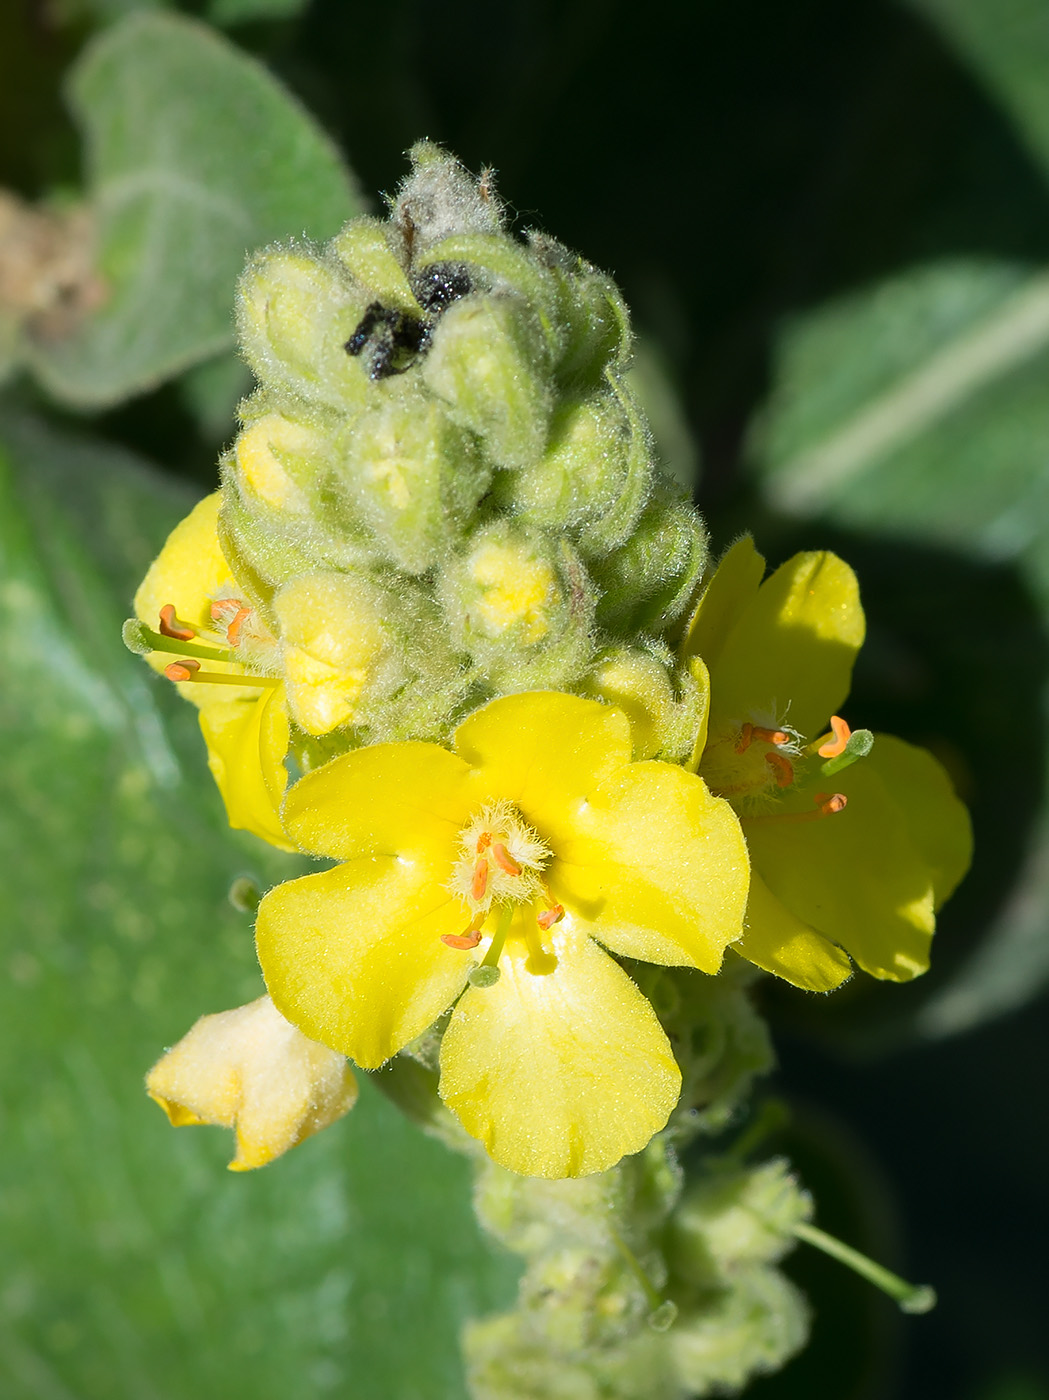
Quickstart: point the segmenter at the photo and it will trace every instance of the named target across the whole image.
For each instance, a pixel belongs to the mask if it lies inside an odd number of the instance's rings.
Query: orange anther
[[[474,867],[471,885],[471,895],[474,900],[479,901],[484,898],[487,886],[489,869],[488,862],[484,857],[479,857]]]
[[[851,735],[851,730],[848,724],[838,716],[832,716],[830,720],[832,736],[818,748],[818,755],[825,758],[836,757],[843,753]]]
[[[485,831],[481,833],[477,840],[476,849],[477,854],[481,854],[488,849],[491,844],[492,838],[490,832]]]
[[[847,806],[847,797],[840,793],[833,794],[817,793],[814,799],[821,815],[828,816],[841,812]]]
[[[754,727],[751,723],[747,722],[742,725],[739,738],[735,746],[735,752],[741,754],[745,752],[751,744],[754,731]]]
[[[537,915],[537,924],[545,931],[561,920],[564,916],[565,911],[563,906],[558,904],[541,911]]]
[[[463,935],[441,935],[441,941],[449,947],[460,950],[470,950],[477,947],[482,938],[481,929],[470,927]]]
[[[756,726],[752,726],[752,737],[777,746],[790,742],[790,736],[786,731]]]
[[[181,682],[192,680],[195,673],[200,670],[200,662],[190,659],[185,659],[171,663],[165,667],[164,673],[167,678],[174,682]]]
[[[240,607],[226,629],[227,640],[231,646],[237,646],[239,639],[239,635],[244,622],[250,615],[251,609],[247,607]]]
[[[170,603],[161,607],[159,615],[159,630],[162,635],[178,640],[189,641],[196,636],[196,631],[186,624],[177,619],[175,605]]]
[[[789,760],[781,754],[774,752],[770,752],[765,755],[765,762],[773,771],[776,783],[780,787],[788,787],[794,783],[794,772],[793,767]]]
[[[512,858],[504,844],[496,841],[492,846],[492,854],[496,862],[505,873],[512,876],[517,876],[521,874],[522,867]]]

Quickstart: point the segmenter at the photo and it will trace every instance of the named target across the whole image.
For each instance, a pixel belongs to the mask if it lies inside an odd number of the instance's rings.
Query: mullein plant
[[[801,1237],[848,1258],[852,1253],[811,1224],[812,1201],[781,1160],[758,1161],[738,1131],[754,1081],[773,1063],[767,1034],[747,991],[762,973],[827,993],[854,973],[904,981],[926,970],[936,910],[967,869],[968,819],[935,759],[900,740],[849,727],[840,716],[865,626],[854,573],[831,553],[801,553],[771,574],[747,537],[712,568],[703,520],[655,462],[650,431],[627,378],[632,340],[627,310],[612,280],[544,234],[511,235],[488,173],[477,180],[437,146],[420,143],[387,219],[356,218],[330,244],[273,246],[250,260],[236,293],[240,346],[257,379],[219,486],[173,532],[139,589],[124,638],[197,707],[211,767],[233,826],[330,863],[269,891],[258,906],[255,938],[268,994],[250,1005],[204,1017],[150,1071],[146,1087],[175,1123],[220,1123],[236,1130],[235,1170],[257,1168],[350,1110],[357,1094],[351,1060],[424,1127],[473,1160],[480,1222],[526,1262],[515,1310],[468,1326],[463,1343],[475,1397],[680,1397],[730,1391],[783,1364],[806,1338],[806,1303],[776,1266]],[[915,1311],[931,1300],[872,1263],[852,1261]]]

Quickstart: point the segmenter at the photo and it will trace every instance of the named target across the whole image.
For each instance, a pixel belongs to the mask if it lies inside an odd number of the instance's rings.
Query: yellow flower
[[[284,765],[290,735],[284,687],[279,681],[276,641],[247,600],[222,551],[218,533],[219,492],[202,500],[170,535],[139,588],[134,601],[136,616],[152,633],[157,650],[149,656],[150,664],[173,680],[182,694],[197,706],[211,771],[223,797],[231,827],[250,831],[279,848],[293,851],[279,821],[279,809],[288,777]]]
[[[700,683],[709,675],[709,708],[692,762],[714,792],[730,800],[741,818],[753,865],[745,933],[734,949],[759,966],[805,989],[827,991],[847,979],[853,961],[873,976],[905,981],[927,970],[936,911],[962,878],[971,858],[971,826],[945,772],[929,753],[888,735],[852,734],[837,712],[848,694],[854,658],[863,640],[865,627],[855,575],[844,562],[829,552],[799,553],[762,582],[764,562],[747,536],[729,550],[697,605],[683,651]]]
[[[307,1039],[276,1011],[268,995],[244,1006],[200,1018],[183,1039],[154,1066],[145,1080],[150,1096],[164,1108],[173,1125],[212,1124],[236,1129],[236,1152],[229,1169],[243,1171],[260,1167],[344,1115],[355,1104],[358,1088],[344,1056]]]
[[[454,750],[417,742],[369,746],[337,758],[292,786],[283,809],[286,829],[304,850],[341,859],[343,864],[272,889],[259,907],[256,943],[269,990],[281,1012],[306,1034],[370,1068],[380,1066],[454,1006],[441,1047],[441,1097],[496,1161],[522,1174],[562,1178],[605,1170],[664,1126],[680,1092],[680,1074],[655,1013],[629,977],[599,944],[619,955],[716,973],[725,947],[740,935],[748,872],[745,844],[729,804],[712,797],[699,777],[666,762],[631,762],[629,722],[616,708],[561,693],[531,692],[493,700],[465,720],[454,734]]]

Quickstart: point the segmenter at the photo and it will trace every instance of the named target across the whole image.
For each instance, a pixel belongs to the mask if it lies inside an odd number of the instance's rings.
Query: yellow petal
[[[844,948],[865,971],[882,978],[905,981],[927,970],[934,921],[932,872],[910,836],[906,814],[890,796],[870,760],[861,760],[828,781],[848,798],[848,807],[835,815],[796,824],[776,819],[751,818],[743,822],[754,867],[774,894],[793,915]],[[801,794],[784,804],[784,811],[813,811],[811,795]]]
[[[701,655],[709,668],[718,659],[730,633],[754,598],[765,571],[765,560],[756,550],[751,536],[746,535],[734,543],[723,557],[700,598],[687,629],[682,651],[683,658]]]
[[[217,523],[222,494],[216,491],[198,503],[186,518],[174,528],[136,593],[134,606],[137,617],[153,629],[157,628],[161,607],[173,602],[178,617],[195,627],[211,627],[210,604],[213,598],[220,595],[224,585],[233,586],[231,571],[219,544]]]
[[[267,995],[248,1005],[199,1019],[187,1035],[154,1066],[146,1080],[148,1093],[164,1108],[174,1126],[209,1123],[237,1129],[237,1150],[231,1170],[249,1170],[265,1164],[345,1114],[357,1099],[357,1084],[343,1056],[306,1038],[277,1012]]]
[[[285,761],[289,739],[289,728],[282,687],[273,687],[257,699],[218,700],[200,709],[200,723],[207,747],[209,767],[224,800],[231,828],[248,830],[279,849],[296,851],[280,823],[279,809],[287,779]]]
[[[481,779],[494,798],[514,802],[547,842],[556,846],[571,821],[571,816],[598,783],[632,758],[630,723],[618,708],[563,693],[542,691],[515,694],[491,701],[466,719],[455,732],[454,744],[457,755],[480,770]]]
[[[268,989],[280,1011],[307,1035],[352,1057],[361,1067],[376,1068],[433,1023],[458,995],[473,959],[469,952],[452,949],[440,941],[443,935],[462,933],[469,919],[463,905],[444,889],[450,866],[434,872],[421,862],[399,856],[370,856],[271,889],[259,906],[256,928],[257,951]]]
[[[412,742],[368,746],[340,756],[303,777],[288,793],[283,814],[285,828],[303,850],[344,859],[367,855],[425,856],[427,860],[446,863],[439,882],[447,881],[458,853],[458,836],[480,799],[466,762],[435,744]]]
[[[665,1124],[679,1096],[681,1077],[666,1037],[649,1003],[614,961],[567,921],[556,927],[550,940],[558,962],[553,972],[537,974],[530,971],[524,940],[511,938],[501,960],[501,977],[493,987],[467,989],[453,1015],[441,1047],[441,1095],[470,1134],[482,1141],[493,1160],[522,1175],[552,1178],[584,1175],[609,1169],[625,1155],[639,1151]]]
[[[854,658],[864,638],[864,621],[855,574],[842,560],[827,551],[797,554],[769,577],[733,626],[716,661],[708,661],[712,685],[712,710],[717,720],[745,720],[763,712],[788,723],[802,733],[813,738],[848,695]]]
[[[752,871],[744,935],[734,946],[734,951],[764,970],[805,990],[827,992],[842,984],[852,973],[851,961],[841,950],[792,914],[771,892],[757,873]]]
[[[177,525],[148,571],[135,596],[134,607],[136,616],[153,630],[157,630],[162,606],[174,604],[177,618],[191,626],[207,630],[213,627],[210,611],[211,601],[221,597],[240,597],[242,592],[221,549],[217,528],[222,493],[216,491],[198,503],[186,518]],[[211,684],[178,683],[176,688],[183,696],[202,708],[229,703],[225,687]],[[145,658],[155,671],[162,672],[174,658],[170,653],[156,652]],[[205,669],[215,673],[244,673],[241,665],[209,660]],[[253,698],[264,692],[240,688],[237,695],[239,699]]]
[[[947,772],[929,752],[890,735],[877,734],[873,751],[864,761],[879,775],[887,791],[905,818],[910,836],[930,871],[937,909],[951,895],[969,868],[972,856],[972,829],[968,811],[956,795]]]
[[[710,710],[711,687],[709,671],[701,656],[695,655],[688,659],[688,669],[697,689],[697,708],[698,716],[691,757],[688,767],[693,771],[698,771],[707,742]]]
[[[724,948],[741,934],[749,874],[746,846],[737,818],[728,803],[711,795],[701,779],[676,765],[647,761],[627,765],[589,795],[588,804],[573,819],[569,835],[557,845],[549,876],[551,890],[595,936],[618,954],[663,964],[695,966],[710,974],[719,970]]]

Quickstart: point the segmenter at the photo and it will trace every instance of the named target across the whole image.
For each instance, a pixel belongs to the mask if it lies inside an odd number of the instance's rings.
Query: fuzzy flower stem
[[[903,1312],[914,1314],[929,1312],[936,1304],[936,1294],[932,1286],[911,1284],[836,1238],[808,1223],[799,1222],[792,1228],[795,1235],[850,1268],[895,1300]]]

